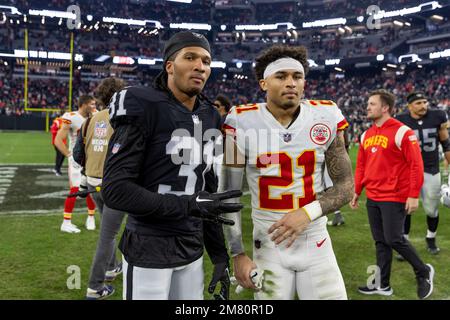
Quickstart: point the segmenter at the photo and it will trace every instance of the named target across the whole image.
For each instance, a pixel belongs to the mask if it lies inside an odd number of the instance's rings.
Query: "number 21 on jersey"
[[[298,208],[302,207],[316,199],[316,195],[314,191],[313,180],[313,175],[315,170],[316,158],[315,150],[304,150],[295,160],[287,152],[275,153],[268,153],[258,156],[256,166],[261,169],[275,165],[279,166],[279,176],[263,176],[259,177],[259,203],[261,209],[276,210],[292,210],[296,208],[294,201],[298,201]],[[270,196],[270,187],[286,188],[290,187],[297,179],[301,179],[303,190],[302,196],[295,198],[294,193],[282,193],[281,197],[275,198]],[[303,174],[300,178],[295,176],[294,166],[303,167]]]

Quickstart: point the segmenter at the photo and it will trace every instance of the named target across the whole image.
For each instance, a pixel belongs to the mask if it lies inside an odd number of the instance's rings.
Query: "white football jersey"
[[[246,164],[246,175],[252,198],[252,214],[253,218],[273,221],[281,219],[280,215],[303,206],[315,200],[317,194],[325,190],[324,182],[325,152],[336,137],[337,131],[345,129],[348,125],[340,110],[334,102],[326,100],[302,100],[299,115],[287,129],[283,127],[268,110],[265,103],[236,106],[229,113],[224,125],[227,135],[233,134],[239,151],[245,156]],[[327,217],[321,217],[311,224],[323,224]]]
[[[62,122],[70,125],[69,142],[69,150],[72,151],[76,143],[78,133],[81,128],[82,125],[86,119],[78,112],[66,112],[62,117]]]

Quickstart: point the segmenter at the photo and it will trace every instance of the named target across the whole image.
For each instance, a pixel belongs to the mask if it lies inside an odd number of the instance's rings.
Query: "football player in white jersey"
[[[255,299],[294,299],[296,293],[300,299],[347,299],[344,282],[333,251],[331,241],[326,228],[327,220],[326,216],[350,201],[353,188],[351,162],[346,151],[342,131],[349,125],[336,105],[331,101],[303,99],[305,79],[308,69],[307,52],[304,47],[273,46],[256,59],[255,72],[261,88],[267,95],[267,102],[235,107],[231,110],[224,124],[226,136],[225,158],[220,189],[224,190],[241,189],[244,167],[251,194],[253,228],[253,260],[247,256],[243,245],[240,212],[234,214],[235,225],[225,229],[233,260],[236,279],[242,287],[255,289]],[[334,187],[325,189],[323,176],[326,163]],[[254,284],[255,272],[263,272],[264,279],[261,290]]]
[[[73,160],[72,151],[76,142],[78,133],[85,120],[90,117],[91,114],[96,111],[96,102],[94,97],[86,95],[79,97],[78,104],[78,110],[74,112],[66,112],[62,117],[63,125],[59,130],[55,139],[55,145],[68,159],[68,170],[70,189],[71,194],[78,192],[82,181],[81,167]],[[60,229],[63,232],[74,233],[78,233],[81,231],[71,222],[72,212],[75,205],[76,197],[67,197],[65,201],[64,212],[64,219]],[[86,198],[86,202],[88,207],[88,217],[86,221],[86,228],[89,230],[95,230],[95,220],[94,216],[95,212],[95,204],[89,194]],[[62,141],[67,138],[69,135],[69,149]]]

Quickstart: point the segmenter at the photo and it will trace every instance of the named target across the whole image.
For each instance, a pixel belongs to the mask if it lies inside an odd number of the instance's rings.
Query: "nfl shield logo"
[[[114,144],[114,145],[112,149],[112,153],[115,154],[119,151],[121,145],[118,143]]]
[[[198,116],[194,114],[193,116],[192,114],[192,117],[194,124],[199,124],[200,122],[200,121]]]
[[[105,121],[99,121],[101,122],[96,122],[95,125],[94,135],[98,138],[102,138],[106,137],[107,133],[107,125]]]
[[[292,137],[291,133],[284,133],[283,135],[283,139],[286,143],[291,141]]]

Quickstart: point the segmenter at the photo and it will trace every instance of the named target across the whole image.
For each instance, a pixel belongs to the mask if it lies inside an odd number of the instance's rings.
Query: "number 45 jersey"
[[[401,114],[396,116],[396,119],[400,121],[412,129],[419,139],[424,165],[424,171],[433,175],[439,173],[439,132],[441,125],[446,123],[448,120],[447,115],[443,110],[429,109],[428,110],[425,116],[419,119],[415,119],[408,113]]]
[[[338,107],[333,101],[303,100],[300,107],[300,113],[293,123],[287,128],[282,126],[269,111],[265,103],[233,107],[227,117],[224,126],[227,135],[233,134],[239,152],[246,157],[246,175],[252,198],[252,218],[274,221],[280,219],[281,215],[295,209],[302,207],[316,199],[316,195],[324,190],[324,179],[325,153],[337,135],[338,130],[343,130],[349,125]],[[310,225],[325,223],[327,217],[321,217]]]

